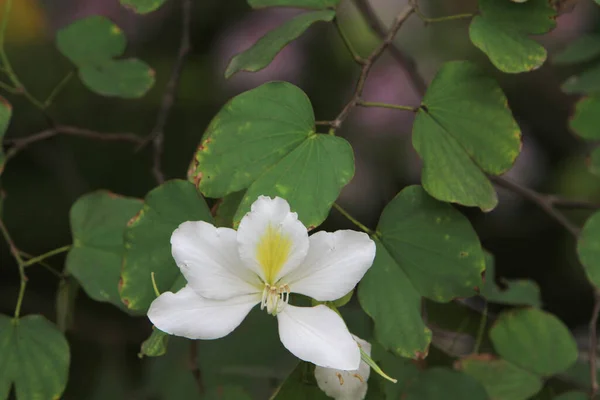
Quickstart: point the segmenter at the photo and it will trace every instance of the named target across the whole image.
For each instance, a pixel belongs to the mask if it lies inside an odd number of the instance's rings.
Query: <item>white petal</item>
[[[364,400],[368,389],[367,381],[370,375],[370,366],[361,360],[358,370],[346,371],[335,369],[316,366],[314,374],[319,388],[329,396],[337,400]],[[371,344],[361,339],[354,335],[351,335],[367,354],[371,355]]]
[[[282,276],[288,273],[300,264],[304,259],[308,250],[308,235],[307,230],[297,217],[297,213],[291,213],[288,202],[278,196],[273,199],[261,195],[251,206],[251,211],[244,216],[239,225],[237,238],[239,245],[240,256],[247,266],[256,273],[267,283],[273,285]]]
[[[342,297],[352,290],[361,279],[372,264],[375,256],[376,248],[374,241],[365,233],[348,230],[341,230],[333,233],[323,232],[318,232],[309,237],[310,244],[309,251],[302,265],[291,272],[288,276],[284,277],[283,282],[288,284],[292,292],[303,294],[319,301],[332,301]]]
[[[167,333],[192,339],[215,339],[223,337],[230,333],[239,325],[254,306],[260,302],[260,295],[258,294],[240,296],[225,300],[218,300],[206,299],[198,295],[188,284],[177,293],[165,292],[153,301],[148,312],[148,317],[157,328]]]
[[[321,305],[314,307],[298,307],[287,305],[282,311],[277,314],[280,338],[284,346],[297,357],[301,359],[323,367],[347,370],[358,369],[361,358],[358,346],[352,337],[341,317],[327,306]]]
[[[173,233],[171,237],[172,254],[177,264],[190,286],[200,295],[206,298],[223,300],[237,296],[262,291],[262,285],[257,275],[245,268],[238,255],[236,233],[233,229],[216,227],[203,221],[189,221],[181,224]]]

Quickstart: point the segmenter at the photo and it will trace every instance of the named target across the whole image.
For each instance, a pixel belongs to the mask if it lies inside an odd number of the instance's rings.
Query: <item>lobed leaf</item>
[[[578,354],[576,343],[567,327],[556,316],[537,309],[531,308],[529,309],[517,309],[503,312],[490,330],[489,335],[495,349],[502,358],[526,370],[541,376],[553,375],[568,369],[577,359]]]
[[[286,199],[304,224],[308,227],[317,226],[326,218],[332,204],[338,196],[342,187],[348,183],[354,174],[354,157],[352,149],[348,142],[341,138],[329,135],[315,134],[314,116],[310,102],[305,93],[294,85],[284,82],[271,82],[243,93],[230,100],[213,119],[206,131],[188,176],[205,196],[216,198],[247,189],[233,220],[234,226],[238,223],[259,195],[278,196]]]
[[[153,70],[145,63],[135,58],[120,60],[114,59],[123,55],[126,47],[126,39],[120,28],[107,18],[100,16],[92,16],[75,21],[66,27],[59,30],[56,36],[56,44],[61,53],[77,66],[80,78],[89,89],[103,96],[112,96],[124,98],[139,98],[146,94],[153,85],[155,80]]]
[[[157,285],[160,291],[170,290],[182,276],[171,255],[170,237],[173,231],[182,223],[186,221],[203,221],[212,222],[211,214],[204,200],[193,185],[183,180],[171,180],[152,190],[146,197],[141,211],[133,218],[129,222],[125,232],[125,252],[123,260],[119,292],[121,299],[131,312],[145,313],[155,296],[150,273],[154,272]]]
[[[487,354],[481,354],[461,359],[457,362],[456,367],[482,384],[486,390],[490,399],[499,400],[527,400],[540,391],[543,387],[543,383],[540,377],[517,366],[505,360],[495,358],[491,355]]]
[[[486,54],[494,65],[503,72],[512,73],[527,72],[538,68],[545,62],[547,55],[546,49],[528,36],[546,33],[555,27],[556,10],[552,6],[548,0],[532,0],[522,3],[508,1],[486,0],[479,0],[480,15],[474,16],[469,29],[469,35],[473,44]]]
[[[420,314],[420,297],[424,296],[439,302],[446,302],[457,297],[467,297],[475,294],[475,287],[481,286],[481,273],[485,267],[484,256],[477,236],[467,220],[449,205],[432,199],[420,186],[410,186],[401,191],[385,208],[379,220],[376,260],[359,285],[358,294],[361,306],[375,321],[375,336],[388,349],[402,356],[414,358],[426,355],[432,334],[423,324]]]
[[[0,398],[7,399],[12,385],[14,384],[16,399],[56,399],[61,398],[67,384],[70,360],[70,354],[68,342],[62,333],[54,325],[41,315],[31,315],[18,319],[13,319],[5,315],[0,315],[0,378]]]
[[[332,20],[335,16],[335,12],[331,10],[323,10],[302,14],[286,22],[277,28],[269,32],[261,38],[250,48],[232,58],[227,67],[225,73],[225,77],[228,78],[240,71],[256,72],[264,68],[270,64],[278,53],[287,45],[301,35],[312,25],[317,22],[322,21],[327,22]]]
[[[445,63],[438,72],[424,97],[413,126],[413,145],[423,160],[422,180],[423,188],[431,195],[439,200],[461,204],[467,206],[476,206],[485,211],[491,211],[497,204],[497,195],[486,174],[499,175],[508,170],[513,164],[521,149],[521,132],[508,107],[506,98],[494,80],[484,75],[478,67],[469,62],[460,61]]]
[[[81,284],[86,293],[93,299],[97,301],[108,302],[122,309],[126,309],[120,299],[118,291],[118,286],[123,255],[125,250],[123,237],[127,223],[142,208],[142,202],[137,199],[118,196],[106,191],[97,191],[81,197],[73,205],[70,212],[70,222],[73,239],[73,246],[66,257],[66,268]]]

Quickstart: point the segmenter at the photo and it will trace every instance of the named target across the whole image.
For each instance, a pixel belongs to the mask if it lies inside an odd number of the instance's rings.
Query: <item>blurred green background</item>
[[[197,360],[189,359],[189,342],[173,339],[167,357],[138,360],[139,345],[152,331],[148,319],[129,317],[113,306],[93,302],[81,291],[77,298],[72,329],[67,332],[72,351],[71,376],[64,399],[184,399],[198,396],[191,365],[198,361],[205,391],[219,397],[218,387],[225,382],[241,385],[258,398],[266,398],[294,366],[294,359],[282,347],[276,335],[275,322],[264,313],[253,313],[232,336],[217,341],[200,343]],[[193,154],[208,123],[228,98],[270,80],[287,80],[301,87],[313,102],[317,120],[333,119],[350,96],[359,72],[330,24],[318,24],[285,49],[267,69],[256,74],[240,73],[228,81],[222,76],[229,58],[296,13],[288,9],[251,10],[243,0],[203,0],[194,2],[192,38],[193,50],[185,66],[177,98],[165,131],[163,166],[167,178],[184,178]],[[164,8],[142,17],[121,7],[117,0],[17,0],[10,21],[6,50],[21,81],[37,98],[44,98],[74,67],[54,47],[55,31],[80,18],[98,13],[111,19],[123,29],[129,40],[127,52],[149,63],[156,70],[156,84],[147,96],[139,100],[106,99],[91,92],[74,76],[48,111],[60,123],[106,132],[132,132],[141,136],[150,134],[178,48],[181,28],[179,0],[168,0]],[[549,62],[536,72],[514,75],[500,74],[468,40],[468,21],[454,21],[428,26],[412,17],[397,39],[398,45],[415,58],[420,72],[428,82],[443,61],[468,58],[480,64],[501,83],[524,136],[523,151],[508,178],[540,191],[600,202],[600,181],[586,171],[584,159],[591,147],[568,131],[568,120],[576,98],[560,92],[560,84],[581,67],[557,68]],[[71,243],[68,214],[71,205],[81,195],[100,188],[141,198],[156,185],[152,173],[149,147],[136,153],[131,143],[94,141],[73,137],[61,136],[35,143],[9,161],[0,179],[4,200],[3,219],[19,249],[35,255]],[[471,220],[485,247],[495,255],[498,275],[510,278],[531,278],[541,286],[545,308],[558,315],[576,332],[591,316],[592,292],[575,255],[573,238],[543,212],[513,194],[501,190],[499,207],[488,215],[472,209],[462,209]],[[419,182],[420,164],[409,140],[413,114],[396,110],[355,109],[340,132],[355,148],[357,172],[354,180],[343,192],[339,202],[367,226],[374,227],[382,209],[403,186]],[[420,97],[402,69],[388,54],[378,62],[366,85],[365,99],[405,105],[418,105]],[[582,34],[598,30],[598,10],[590,0],[581,0],[577,6],[559,17],[557,30],[539,39],[553,55]],[[28,268],[29,283],[22,314],[41,313],[54,320],[58,278],[39,266]],[[24,137],[48,128],[47,118],[23,97],[2,93],[14,106],[14,116],[5,139]],[[341,2],[341,25],[361,53],[367,55],[378,41],[349,0]],[[4,242],[0,243],[0,313],[12,314],[19,285],[17,268]],[[422,0],[423,11],[433,16],[475,11],[476,1]],[[344,310],[352,332],[368,338],[371,324],[354,299]],[[402,8],[404,0],[371,0],[379,15],[387,23]],[[322,227],[328,230],[352,227],[335,211]],[[52,267],[61,271],[64,259],[62,255],[49,260]],[[568,215],[582,223],[588,213],[581,210]]]

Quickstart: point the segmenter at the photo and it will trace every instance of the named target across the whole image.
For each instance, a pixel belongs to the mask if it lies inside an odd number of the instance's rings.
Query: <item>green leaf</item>
[[[486,277],[482,286],[480,293],[487,301],[495,303],[514,305],[528,305],[539,308],[541,307],[541,295],[539,287],[534,281],[525,279],[509,280],[503,279],[506,289],[501,289],[495,282],[495,263],[492,255],[486,252]]]
[[[495,190],[485,174],[500,175],[511,167],[520,151],[521,145],[521,133],[508,107],[506,98],[495,81],[485,75],[474,64],[463,61],[445,63],[439,71],[427,91],[416,117],[413,128],[413,145],[423,160],[422,182],[425,190],[434,197],[442,201],[453,202],[468,206],[476,206],[488,212],[498,204]]]
[[[2,97],[0,95],[0,143],[2,143],[5,134],[9,126],[12,115],[12,107],[10,103]],[[3,146],[0,145],[0,174],[2,174],[6,160],[6,157],[3,151]]]
[[[134,98],[139,98],[145,95],[152,87],[155,81],[155,73],[153,69],[144,62],[137,59],[128,59],[124,60],[108,60],[102,63],[83,67],[80,68],[79,73],[80,78],[85,85],[93,91],[101,95],[109,97]]]
[[[124,249],[124,241],[123,237],[128,221],[141,209],[142,203],[137,199],[122,197],[106,191],[97,191],[80,197],[72,207],[70,213],[70,221],[73,238],[73,246],[69,252],[66,261],[66,268],[81,284],[86,293],[93,299],[97,301],[108,302],[120,308],[125,309],[118,292],[118,286]]]
[[[546,33],[555,27],[556,12],[548,0],[530,0],[524,3],[519,3],[508,1],[486,0],[479,0],[480,15],[474,17],[469,28],[469,33],[472,43],[487,55],[492,63],[503,72],[512,73],[517,73],[529,71],[539,68],[545,61],[547,57],[545,48],[529,37],[529,35]]]
[[[600,288],[600,212],[595,212],[586,222],[578,240],[577,247],[578,256],[585,270],[589,280],[596,288]]]
[[[474,288],[481,285],[481,274],[485,267],[484,254],[476,234],[468,220],[451,206],[433,199],[419,186],[409,186],[400,192],[383,210],[377,230],[385,247],[396,262],[405,272],[421,295],[439,302],[446,302],[458,297],[467,297],[475,294]]]
[[[120,287],[119,292],[122,300],[131,311],[145,313],[155,297],[151,279],[151,272],[155,272],[155,280],[161,292],[171,288],[181,275],[171,255],[170,237],[173,231],[182,223],[186,221],[201,221],[213,222],[210,212],[204,200],[197,191],[193,184],[180,180],[171,180],[154,189],[146,196],[143,208],[135,217],[131,219],[125,232],[125,253],[122,267]]]
[[[413,384],[418,378],[419,374],[419,370],[416,364],[406,358],[396,357],[392,353],[384,351],[383,347],[374,342],[372,348],[373,359],[377,361],[382,369],[391,376],[399,380],[396,384],[383,379],[376,375],[372,374],[369,379],[369,389],[367,399],[372,390],[375,382],[381,386],[386,399],[401,399],[403,394],[409,386]]]
[[[294,85],[284,82],[270,82],[252,90],[242,93],[228,102],[211,122],[196,155],[189,178],[196,183],[204,196],[218,198],[243,189],[248,189],[234,217],[234,224],[238,223],[259,195],[280,196],[289,202],[292,210],[298,213],[300,220],[308,227],[317,226],[326,218],[332,204],[338,196],[341,189],[354,176],[354,158],[352,148],[345,139],[329,135],[315,134],[314,117],[311,104],[305,93]]]
[[[60,52],[68,58],[76,65],[80,67],[87,65],[97,65],[113,58],[121,56],[124,52],[126,47],[126,39],[121,29],[110,20],[102,16],[91,16],[76,21],[57,32],[56,39],[56,44]]]
[[[481,273],[484,268],[484,255],[476,235],[468,221],[449,205],[432,199],[420,186],[409,186],[398,194],[386,207],[381,216],[377,230],[380,240],[376,240],[377,250],[375,261],[361,282],[358,291],[359,300],[364,310],[375,322],[375,335],[385,348],[405,357],[418,358],[426,354],[431,338],[431,333],[422,322],[420,314],[421,295],[442,303],[455,298],[475,295],[474,288],[481,285]]]
[[[314,365],[301,361],[275,393],[269,400],[303,400],[307,399],[316,400],[326,400],[330,398],[323,393],[318,387],[314,377]]]
[[[338,5],[341,0],[248,0],[248,4],[253,8],[276,7],[292,7],[314,9],[319,9],[332,8]]]
[[[600,35],[596,34],[588,34],[579,37],[568,45],[563,51],[553,57],[553,62],[556,64],[569,64],[589,61],[600,56]]]
[[[126,8],[130,9],[139,14],[144,14],[152,12],[156,10],[162,6],[167,0],[120,0],[121,5]]]
[[[278,53],[288,44],[299,37],[313,24],[319,21],[330,22],[335,16],[335,12],[331,10],[323,10],[302,14],[286,22],[277,28],[269,32],[247,50],[233,57],[226,68],[225,77],[228,78],[240,71],[256,72],[264,68],[270,64]]]
[[[593,96],[585,97],[581,99],[576,103],[575,112],[570,122],[570,128],[581,137],[587,140],[600,140],[600,129],[597,128],[600,126],[600,96],[596,95]]]
[[[56,38],[57,48],[78,67],[80,79],[91,90],[103,96],[113,96],[125,98],[138,98],[146,94],[155,82],[154,71],[145,63],[135,58],[117,60],[113,58],[122,56],[126,47],[126,39],[120,28],[104,17],[98,16],[93,16],[76,21],[58,32]]]
[[[563,84],[561,88],[565,93],[572,94],[594,94],[600,91],[600,63],[590,68],[583,71],[581,74],[569,77]]]
[[[571,391],[569,392],[563,393],[553,398],[553,400],[587,400],[589,399],[589,395],[583,392]]]
[[[526,400],[540,391],[543,387],[543,383],[540,377],[517,366],[503,359],[495,359],[492,355],[482,354],[461,359],[456,366],[465,373],[471,376],[483,385],[487,392],[490,399],[499,400]]]
[[[358,288],[358,296],[362,309],[375,321],[375,336],[378,342],[388,349],[401,356],[409,358],[423,358],[427,355],[431,338],[431,332],[425,325],[420,315],[421,297],[406,274],[391,256],[380,241],[376,240],[377,250],[374,262],[361,281]]]
[[[70,359],[69,345],[63,334],[50,322],[41,315],[31,315],[18,319],[13,319],[4,315],[0,315],[0,377],[0,398],[7,399],[12,384],[15,388],[16,398],[21,400],[36,399],[60,399],[67,383]]]
[[[170,336],[166,333],[154,327],[152,333],[149,338],[144,341],[141,346],[141,352],[137,355],[141,358],[144,356],[154,357],[161,356],[165,354],[167,350],[167,346]]]
[[[414,384],[410,387],[402,398],[405,400],[462,400],[466,399],[473,400],[487,400],[487,395],[485,389],[472,377],[463,373],[451,370],[446,368],[435,367],[429,369],[422,373]]]
[[[530,309],[517,309],[503,312],[490,330],[489,335],[495,349],[502,358],[526,370],[542,376],[552,375],[563,371],[570,367],[577,359],[577,346],[567,327],[555,316],[540,310],[532,308]]]
[[[236,212],[241,202],[245,195],[245,191],[234,192],[228,195],[223,198],[213,207],[213,211],[215,223],[216,226],[221,227],[233,227],[233,219]]]

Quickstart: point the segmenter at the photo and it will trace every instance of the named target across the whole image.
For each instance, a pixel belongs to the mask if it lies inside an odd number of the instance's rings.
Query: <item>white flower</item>
[[[171,238],[172,254],[188,284],[177,293],[165,292],[152,303],[147,316],[157,328],[167,333],[192,339],[216,339],[227,335],[238,326],[254,306],[258,304],[269,313],[277,317],[280,340],[287,349],[300,359],[325,367],[347,370],[357,369],[361,359],[359,349],[340,316],[324,304],[313,307],[298,307],[288,304],[290,293],[299,293],[321,301],[334,301],[352,290],[372,264],[375,254],[375,244],[366,234],[348,230],[337,231],[333,233],[319,232],[309,237],[307,230],[283,199],[260,196],[242,220],[237,231],[227,228],[217,228],[205,221],[184,222],[174,231]]]
[[[362,360],[358,369],[349,371],[327,368],[317,366],[314,373],[319,388],[329,396],[337,400],[363,400],[366,395],[368,387],[367,381],[370,374],[370,367]],[[352,335],[363,351],[370,356],[371,352],[371,345],[367,342],[354,335]]]

